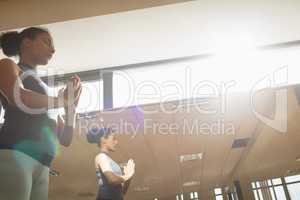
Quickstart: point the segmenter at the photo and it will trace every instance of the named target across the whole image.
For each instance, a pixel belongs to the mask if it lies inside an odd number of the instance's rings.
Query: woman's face
[[[40,65],[47,65],[50,60],[55,52],[55,48],[54,47],[52,38],[50,34],[45,32],[46,33],[38,33],[34,40],[26,39],[25,40],[23,44],[26,48],[25,50],[26,52],[35,64]]]
[[[116,149],[116,147],[118,143],[118,141],[115,135],[116,134],[110,134],[107,138],[103,138],[102,140],[102,144],[100,145],[104,146],[104,144],[106,148],[110,151],[114,152]]]

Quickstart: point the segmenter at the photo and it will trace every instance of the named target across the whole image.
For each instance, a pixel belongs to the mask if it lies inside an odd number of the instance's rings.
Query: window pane
[[[272,184],[271,180],[268,180],[267,182],[268,186],[271,186]]]
[[[190,199],[194,199],[194,196],[192,192],[190,194]]]
[[[253,182],[251,183],[252,187],[252,188],[256,188],[255,182]]]
[[[197,198],[198,198],[198,192],[194,192],[194,197]]]
[[[257,181],[256,184],[257,187],[261,187],[261,185],[259,181]]]
[[[176,196],[176,200],[179,200],[179,196],[177,194]]]
[[[293,175],[295,176],[291,176],[285,177],[285,179],[286,183],[288,183],[300,181],[300,175]]]
[[[253,190],[254,196],[255,196],[255,200],[259,200],[259,199],[258,195],[257,190]]]
[[[4,112],[5,112],[3,108],[2,109],[1,101],[0,104],[0,123],[1,125],[4,121]]]
[[[282,182],[280,178],[277,178],[272,180],[273,184],[274,185],[278,185],[282,184]]]
[[[261,187],[260,182],[257,181],[256,184],[257,187]]]
[[[274,189],[273,188],[269,188],[269,190],[271,194],[272,200],[276,200],[275,193],[274,194]]]
[[[285,194],[284,191],[283,186],[277,186],[275,187],[274,187],[277,198],[277,199],[282,200],[286,200]]]
[[[221,194],[220,196],[216,196],[216,200],[223,200],[223,196]]]
[[[64,115],[65,113],[64,108],[57,108],[59,109],[54,109],[48,110],[48,113],[51,118],[55,120],[57,119],[57,115]],[[59,91],[59,90],[63,88],[62,84],[61,86],[52,87],[48,87],[48,90],[49,96],[57,96]]]
[[[125,107],[133,105],[138,105],[163,102],[182,99],[186,98],[190,98],[190,96],[186,96],[184,92],[186,82],[185,81],[185,66],[189,65],[186,63],[178,63],[176,64],[169,64],[159,65],[148,67],[131,69],[122,71],[115,71],[113,77],[113,83],[114,107]]]
[[[297,184],[291,184],[287,185],[288,189],[291,199],[292,200],[298,200],[300,196],[300,183],[295,183]]]
[[[234,195],[235,194],[231,193],[229,194],[232,200],[236,199],[234,197]]]
[[[223,193],[222,192],[221,188],[215,188],[214,191],[215,195],[219,195]]]
[[[259,189],[258,192],[260,200],[263,200],[263,197],[261,189]]]
[[[103,86],[102,81],[95,81],[93,82],[86,82],[82,84],[82,92],[78,105],[78,112],[80,113],[94,111],[101,111],[99,110],[103,109]]]

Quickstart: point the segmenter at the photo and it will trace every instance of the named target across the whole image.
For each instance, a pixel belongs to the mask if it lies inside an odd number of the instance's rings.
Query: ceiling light
[[[191,182],[187,182],[183,183],[183,187],[197,186],[200,185],[200,181],[189,181]]]
[[[197,160],[201,160],[203,157],[203,153],[199,153],[195,154],[189,154],[181,155],[180,158],[180,162],[183,162]]]
[[[147,186],[137,186],[139,187],[135,187],[134,190],[136,192],[145,192],[150,190],[151,189]]]

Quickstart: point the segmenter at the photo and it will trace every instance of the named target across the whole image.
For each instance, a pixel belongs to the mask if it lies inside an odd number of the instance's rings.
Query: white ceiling
[[[124,12],[44,25],[49,28],[53,35],[57,52],[49,66],[53,67],[60,73],[82,71],[161,59],[198,54],[210,51],[225,45],[225,49],[229,46],[234,46],[236,42],[244,42],[253,46],[298,40],[300,36],[300,24],[299,20],[300,1],[226,1],[226,4],[221,4],[217,1],[206,1],[201,0]]]

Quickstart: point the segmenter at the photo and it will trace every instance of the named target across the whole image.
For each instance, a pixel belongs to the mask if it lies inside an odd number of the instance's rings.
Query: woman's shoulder
[[[109,156],[105,153],[101,152],[97,154],[96,157],[97,158],[109,158]]]
[[[95,160],[95,165],[97,166],[102,163],[109,163],[110,162],[110,158],[104,153],[100,153],[96,155]]]
[[[16,64],[12,59],[6,58],[2,58],[4,59],[0,59],[0,64],[4,66],[5,65],[16,65]]]
[[[16,63],[12,60],[8,58],[3,58],[5,59],[0,59],[0,72],[19,72],[20,70],[20,69]]]
[[[97,161],[100,162],[100,161],[107,162],[111,162],[112,160],[106,153],[102,153],[102,152],[98,154],[97,155],[95,158],[96,163]]]

